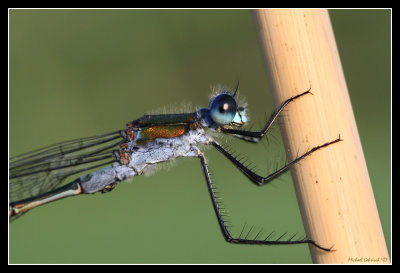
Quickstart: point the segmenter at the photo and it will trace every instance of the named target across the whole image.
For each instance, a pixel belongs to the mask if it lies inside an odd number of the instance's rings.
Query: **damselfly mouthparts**
[[[63,142],[15,157],[10,159],[9,178],[10,199],[9,210],[10,219],[14,219],[33,208],[66,197],[76,195],[110,191],[120,182],[141,174],[145,174],[157,163],[174,160],[178,157],[199,157],[202,168],[220,228],[226,241],[241,244],[254,244],[269,245],[310,243],[323,250],[330,250],[320,246],[310,239],[282,241],[278,240],[270,241],[268,237],[263,240],[232,237],[227,227],[209,175],[206,159],[200,149],[202,145],[212,145],[228,159],[254,183],[258,185],[264,185],[290,169],[290,167],[319,149],[340,141],[340,137],[334,140],[313,148],[265,177],[258,175],[243,164],[215,140],[210,133],[220,133],[233,136],[246,141],[257,143],[263,136],[267,134],[283,109],[291,102],[310,93],[309,90],[286,100],[274,113],[263,129],[259,131],[252,131],[242,130],[241,127],[247,123],[246,110],[243,105],[238,105],[235,97],[237,92],[237,87],[232,91],[221,90],[211,98],[209,108],[201,108],[192,113],[147,115],[128,123],[125,130],[98,136],[84,138]],[[89,174],[83,175],[64,186],[60,186],[63,181],[74,175],[100,167],[104,167]]]

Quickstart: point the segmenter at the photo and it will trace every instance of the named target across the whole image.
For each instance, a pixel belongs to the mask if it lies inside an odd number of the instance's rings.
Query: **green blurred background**
[[[192,102],[193,106],[208,106],[209,86],[221,83],[233,87],[239,79],[241,94],[247,97],[254,130],[264,122],[265,115],[273,110],[271,95],[250,11],[240,10],[9,10],[9,152],[11,156],[61,141],[123,129],[127,122],[153,110],[166,106],[166,112],[183,102]],[[225,242],[217,224],[198,159],[180,159],[172,168],[160,171],[150,177],[135,177],[131,183],[122,183],[111,193],[80,196],[66,199],[35,209],[9,225],[9,263],[311,263],[308,245],[286,246],[255,246],[233,245]],[[375,195],[389,251],[391,246],[391,12],[387,10],[329,10]],[[271,231],[304,234],[293,186],[289,175],[262,188],[254,186],[218,152],[207,149],[210,166],[234,225],[232,232],[237,235],[245,223],[248,228],[254,224],[255,232],[262,228],[266,236]],[[263,145],[244,144],[236,140],[230,145],[254,162],[264,175],[268,154]]]

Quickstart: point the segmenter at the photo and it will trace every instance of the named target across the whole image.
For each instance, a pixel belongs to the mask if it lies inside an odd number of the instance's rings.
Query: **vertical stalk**
[[[289,106],[283,121],[282,131],[288,152],[289,159],[294,159],[306,149],[334,140],[340,135],[343,141],[322,149],[305,159],[292,170],[293,179],[305,229],[308,237],[325,247],[333,247],[334,251],[324,252],[310,245],[313,263],[389,263],[389,257],[356,125],[346,84],[327,10],[254,10],[253,15],[266,65],[273,87],[275,104],[278,105],[286,99],[296,95],[310,88],[313,94],[302,98]]]

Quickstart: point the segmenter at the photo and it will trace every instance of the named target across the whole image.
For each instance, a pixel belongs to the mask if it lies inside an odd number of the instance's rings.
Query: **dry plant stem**
[[[322,251],[310,245],[313,262],[318,263],[389,263],[389,257],[356,125],[328,13],[326,10],[254,10],[253,15],[267,69],[273,86],[275,103],[277,106],[286,99],[296,95],[310,88],[313,94],[305,97],[289,106],[283,121],[283,133],[286,145],[289,149],[289,158],[294,159],[306,149],[334,140],[340,135],[343,140],[311,155],[296,166],[292,172],[299,204],[307,236],[324,247],[333,247],[333,251],[328,252]]]

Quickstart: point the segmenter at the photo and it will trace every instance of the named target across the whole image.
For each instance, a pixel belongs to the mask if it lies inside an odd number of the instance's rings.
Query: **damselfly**
[[[263,239],[234,238],[229,232],[211,181],[205,156],[200,149],[204,145],[210,145],[217,149],[254,183],[260,186],[264,185],[289,170],[291,166],[318,150],[341,140],[340,137],[334,140],[313,148],[297,158],[264,177],[257,174],[250,169],[215,140],[211,135],[218,133],[233,136],[245,141],[256,143],[268,133],[279,115],[288,104],[301,97],[311,93],[309,90],[286,100],[273,114],[261,131],[248,131],[240,128],[247,123],[245,105],[238,105],[236,98],[238,86],[231,91],[220,90],[211,97],[209,108],[200,108],[196,111],[191,113],[147,115],[128,123],[125,130],[97,136],[77,139],[63,142],[11,158],[9,167],[10,193],[9,215],[11,220],[38,206],[70,196],[100,192],[104,193],[113,189],[118,183],[138,175],[145,174],[157,163],[173,160],[179,157],[198,157],[200,161],[216,216],[224,238],[230,243],[245,244],[276,245],[281,244],[311,244],[323,250],[329,251],[310,239],[294,240],[290,239],[286,241]],[[62,186],[62,182],[74,175],[93,169],[97,169],[74,180]]]

